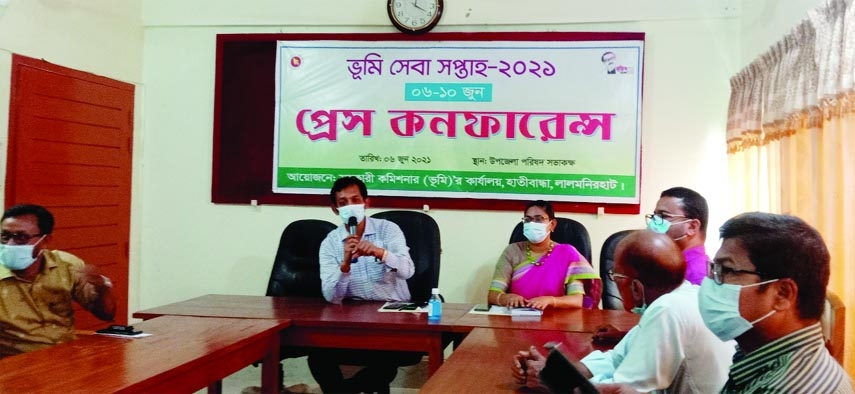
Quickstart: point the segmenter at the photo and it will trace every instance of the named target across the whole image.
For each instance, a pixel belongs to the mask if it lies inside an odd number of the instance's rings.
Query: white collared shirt
[[[705,326],[699,312],[697,297],[699,287],[685,281],[681,286],[651,303],[640,320],[612,350],[605,352],[595,351],[581,360],[594,376],[591,381],[595,383],[625,383],[642,392],[658,391],[671,393],[718,393],[728,379],[728,371],[735,348],[734,341],[722,342]]]

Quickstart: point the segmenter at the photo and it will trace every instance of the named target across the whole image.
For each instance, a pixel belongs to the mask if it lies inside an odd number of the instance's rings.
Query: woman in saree
[[[585,300],[585,281],[600,281],[591,264],[572,245],[556,243],[549,237],[556,225],[553,207],[549,202],[539,200],[528,203],[524,211],[523,232],[528,241],[512,243],[506,247],[496,265],[495,272],[488,293],[488,304],[510,307],[531,307],[539,309],[554,308],[568,308],[595,307],[599,300]]]

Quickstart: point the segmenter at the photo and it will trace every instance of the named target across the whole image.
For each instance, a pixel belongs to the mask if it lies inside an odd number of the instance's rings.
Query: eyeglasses
[[[607,274],[608,274],[609,279],[614,282],[617,280],[615,278],[627,279],[631,279],[631,277],[627,275],[619,273],[614,272],[610,269]]]
[[[726,278],[733,275],[744,274],[750,274],[757,275],[761,277],[766,277],[767,275],[758,271],[736,269],[724,266],[720,263],[712,261],[708,261],[708,277],[712,278],[716,284],[720,285],[724,283]]]
[[[530,216],[525,216],[520,220],[524,223],[532,223],[530,222],[542,223],[547,222],[551,220],[548,216],[546,217],[539,215],[537,215],[532,217]]]
[[[677,215],[663,212],[659,213],[649,214],[645,215],[646,221],[648,222],[652,221],[654,224],[659,225],[663,224],[666,220],[670,221],[670,219],[679,218],[688,218],[684,215]]]
[[[16,244],[27,244],[32,238],[44,235],[40,233],[32,235],[22,232],[14,233],[3,231],[5,232],[0,232],[0,243],[7,244],[10,240],[14,240]]]

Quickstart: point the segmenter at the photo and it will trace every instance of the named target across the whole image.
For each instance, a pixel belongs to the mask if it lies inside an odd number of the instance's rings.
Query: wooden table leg
[[[222,392],[222,380],[217,380],[209,385],[208,386],[208,393],[211,394],[221,394]]]
[[[278,394],[280,387],[280,378],[279,374],[280,368],[280,336],[278,333],[271,336],[269,348],[269,351],[262,360],[262,392],[269,394]]]
[[[435,336],[430,339],[431,346],[428,348],[430,349],[428,353],[429,359],[429,367],[428,376],[433,375],[439,368],[442,364],[444,360],[444,354],[442,346],[442,338],[441,334]]]

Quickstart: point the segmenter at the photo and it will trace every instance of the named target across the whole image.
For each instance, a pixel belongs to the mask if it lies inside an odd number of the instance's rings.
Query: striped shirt
[[[733,359],[735,363],[730,367],[729,378],[721,393],[808,393],[812,394],[833,393],[853,393],[853,384],[851,379],[825,348],[820,325],[818,322],[767,344],[748,354],[738,349]]]
[[[344,255],[344,240],[350,235],[343,225],[330,232],[321,245],[319,254],[320,272],[323,296],[332,303],[341,303],[344,298],[383,301],[410,301],[410,295],[406,280],[414,274],[415,268],[403,233],[397,225],[390,221],[366,217],[366,223],[362,239],[370,242],[376,246],[387,250],[384,264],[373,256],[361,256],[356,263],[351,265],[350,273],[341,273],[340,268]]]

